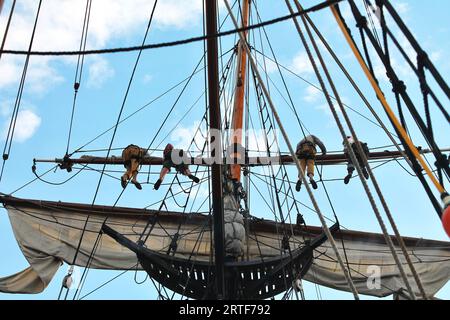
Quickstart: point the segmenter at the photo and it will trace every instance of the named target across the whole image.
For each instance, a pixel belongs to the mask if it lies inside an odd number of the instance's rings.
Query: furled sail
[[[174,212],[160,212],[149,210],[85,205],[56,202],[27,200],[9,197],[0,197],[7,210],[17,242],[30,265],[27,269],[14,275],[0,279],[0,291],[11,293],[38,293],[43,291],[63,262],[72,263],[87,219],[86,229],[75,264],[79,266],[86,266],[91,256],[90,267],[97,269],[124,270],[134,268],[138,263],[136,255],[106,235],[99,236],[99,232],[104,222],[133,241],[137,241],[148,219],[153,217],[155,222],[153,229],[145,244],[149,249],[166,254],[170,245],[172,236],[179,232],[176,256],[209,261],[211,248],[210,217],[198,214],[182,214]],[[336,242],[344,244],[352,278],[359,293],[379,297],[402,293],[405,288],[396,265],[381,235],[351,231],[339,231],[335,238],[344,240]],[[432,296],[447,283],[450,277],[450,243],[423,239],[403,238],[428,295]],[[281,254],[280,249],[280,226],[274,222],[262,220],[252,220],[250,224],[248,250],[250,260],[273,257]],[[305,280],[336,289],[347,291],[347,284],[331,249],[327,242],[315,251],[313,265],[306,275]],[[312,237],[321,233],[321,228],[287,225],[288,230],[295,234],[289,239],[291,248],[296,248]],[[419,294],[413,278],[409,274],[413,288]],[[93,253],[96,241],[98,245]]]

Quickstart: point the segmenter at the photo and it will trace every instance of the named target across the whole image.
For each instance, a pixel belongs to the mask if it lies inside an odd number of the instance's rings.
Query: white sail
[[[155,211],[134,209],[68,204],[53,202],[29,201],[13,199],[9,201],[2,199],[7,210],[17,242],[31,267],[12,276],[0,278],[0,292],[15,293],[39,293],[45,289],[63,262],[72,264],[86,220],[89,217],[85,232],[75,264],[79,266],[86,266],[91,256],[90,267],[95,269],[124,270],[133,268],[138,262],[135,254],[106,235],[100,236],[97,248],[93,254],[93,249],[102,225],[105,219],[107,224],[133,241],[137,241],[150,216],[155,216]],[[402,293],[405,288],[397,267],[381,235],[350,231],[341,231],[335,236],[338,241],[342,237],[351,274],[359,293],[379,297]],[[196,214],[160,213],[157,217],[155,225],[145,244],[149,249],[166,253],[172,237],[181,225],[176,256],[208,261],[210,257],[210,230],[208,217]],[[447,283],[450,277],[450,243],[428,240],[404,238],[411,256],[428,295],[432,296]],[[305,280],[336,289],[347,291],[348,287],[331,248],[326,243],[315,251],[314,263],[306,275]],[[280,255],[281,237],[276,231],[275,222],[265,221],[256,221],[251,223],[249,235],[249,259],[258,259]],[[321,232],[319,228],[307,228],[299,229],[295,226],[288,226],[289,230],[294,230],[294,235],[290,240],[291,248],[296,248],[309,238]],[[412,285],[419,297],[419,293],[412,276],[408,273]],[[337,241],[341,250],[343,242]]]

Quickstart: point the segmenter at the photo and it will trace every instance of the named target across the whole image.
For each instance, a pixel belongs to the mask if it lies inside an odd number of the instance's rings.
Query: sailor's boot
[[[132,180],[132,182],[138,190],[142,190],[142,187],[140,183],[136,180]]]
[[[187,176],[196,183],[199,183],[200,181],[201,180],[197,177],[191,174]]]
[[[125,188],[127,185],[127,178],[128,178],[126,174],[124,174],[121,178],[121,184],[122,188]]]
[[[344,179],[344,183],[347,184],[348,184],[352,176],[353,172],[353,170],[348,170],[348,174],[347,175]]]
[[[315,188],[315,190],[318,189],[318,186],[316,182],[313,178],[314,177],[310,177],[310,182],[314,190]]]
[[[161,178],[160,180],[159,178],[154,185],[154,189],[157,190],[158,190],[162,182]]]
[[[301,188],[302,183],[301,179],[299,179],[296,184],[296,191],[299,192]]]

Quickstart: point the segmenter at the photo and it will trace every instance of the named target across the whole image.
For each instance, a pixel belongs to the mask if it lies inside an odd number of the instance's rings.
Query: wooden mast
[[[245,155],[241,153],[242,149],[242,135],[243,119],[245,95],[247,63],[247,54],[243,47],[243,45],[240,40],[238,43],[237,72],[236,71],[237,77],[232,123],[232,133],[231,146],[233,151],[232,155],[232,159],[244,159]],[[250,0],[242,0],[242,27],[248,27]],[[237,181],[240,181],[241,175],[241,165],[237,164],[232,164],[230,169],[232,178]],[[247,38],[247,32],[245,32],[245,38]]]
[[[214,162],[211,167],[212,211],[213,219],[214,241],[215,273],[215,280],[217,292],[217,299],[225,299],[227,295],[226,289],[224,264],[225,264],[224,218],[222,188],[222,164]],[[209,115],[211,144],[216,147],[210,151],[213,158],[217,153],[222,154],[222,146],[220,133],[213,136],[214,131],[216,133],[220,132],[221,126],[221,122],[219,98],[218,38],[216,37],[210,37],[207,41],[208,91]],[[206,26],[206,32],[208,36],[214,36],[217,32],[217,0],[205,0]]]

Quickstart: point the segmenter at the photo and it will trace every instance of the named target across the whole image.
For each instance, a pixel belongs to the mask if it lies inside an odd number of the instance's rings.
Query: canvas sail
[[[177,251],[176,256],[207,261],[211,258],[210,220],[208,216],[197,214],[185,214],[126,208],[95,206],[54,202],[25,200],[3,196],[1,200],[7,209],[13,231],[20,248],[30,265],[27,269],[8,277],[0,278],[0,291],[10,293],[39,293],[45,289],[62,263],[72,263],[85,223],[88,218],[85,232],[75,264],[79,266],[86,266],[91,255],[90,267],[95,269],[116,270],[132,269],[138,262],[135,254],[106,235],[98,236],[101,227],[104,222],[133,241],[137,241],[150,216],[154,218],[155,223],[151,233],[145,244],[149,249],[165,253],[169,247],[172,237],[180,226]],[[381,235],[350,231],[341,231],[335,236],[340,250],[344,244],[352,278],[359,293],[374,296],[381,297],[404,292],[405,288],[397,267]],[[423,239],[405,238],[406,245],[428,295],[432,296],[447,283],[450,277],[450,243]],[[271,221],[255,220],[250,223],[248,251],[250,260],[272,257],[280,255],[281,237],[279,233],[280,226]],[[348,291],[348,287],[330,246],[326,243],[314,251],[314,264],[306,275],[305,280],[340,290]],[[320,233],[322,229],[313,227],[303,228],[290,225],[286,227],[295,235],[290,238],[291,248],[297,248],[310,238]],[[419,297],[419,291],[410,273],[408,272],[413,287]],[[98,245],[94,255],[91,254],[98,238]]]

